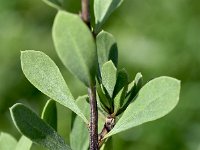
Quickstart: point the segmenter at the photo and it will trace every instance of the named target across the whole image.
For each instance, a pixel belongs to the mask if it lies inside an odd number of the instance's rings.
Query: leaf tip
[[[107,62],[103,64],[102,68],[106,67],[107,66],[113,66],[113,69],[114,67],[116,71],[117,70],[113,62],[111,61],[113,60],[111,60],[107,61]]]
[[[15,104],[9,108],[10,112],[11,118],[15,126],[18,130],[19,131],[21,132],[20,127],[19,129],[18,124],[16,120],[16,114],[15,114],[18,109],[24,105],[20,103],[17,103]]]
[[[21,103],[17,103],[15,104],[9,108],[10,112],[14,112],[12,111],[14,110],[21,105],[23,105]]]
[[[139,72],[135,75],[138,76],[140,78],[144,77],[143,76],[141,72]]]

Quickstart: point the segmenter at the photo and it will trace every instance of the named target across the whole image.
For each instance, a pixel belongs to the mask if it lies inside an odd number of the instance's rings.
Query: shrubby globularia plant
[[[10,108],[11,115],[14,123],[17,128],[22,134],[25,142],[24,146],[30,147],[33,142],[51,150],[83,150],[111,149],[111,137],[116,134],[147,122],[155,120],[164,116],[170,112],[178,103],[180,90],[180,81],[170,77],[164,76],[156,78],[145,84],[143,82],[143,77],[141,73],[137,73],[134,80],[130,82],[126,69],[118,69],[118,47],[113,35],[101,29],[103,25],[115,9],[121,4],[123,0],[94,0],[94,12],[95,22],[94,26],[91,26],[89,0],[82,0],[82,11],[81,15],[73,14],[64,10],[61,0],[43,0],[48,4],[58,10],[57,14],[54,21],[52,33],[54,43],[56,51],[59,57],[68,70],[88,87],[88,94],[79,97],[75,100],[68,87],[59,69],[52,59],[41,51],[27,50],[21,52],[21,64],[23,72],[28,80],[39,90],[51,99],[46,104],[40,117],[34,113],[31,109],[22,104],[16,104]],[[57,132],[57,115],[56,102],[72,110],[72,126],[70,136],[70,145],[66,144],[63,138]]]

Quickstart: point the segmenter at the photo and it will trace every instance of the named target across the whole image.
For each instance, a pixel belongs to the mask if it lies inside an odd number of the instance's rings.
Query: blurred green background
[[[124,0],[123,5],[110,17],[108,22],[104,25],[105,30],[112,33],[116,38],[119,48],[119,66],[127,68],[132,80],[137,72],[142,72],[145,82],[157,76],[166,75],[180,79],[182,82],[180,101],[178,105],[170,114],[163,118],[143,125],[114,136],[114,150],[124,150],[200,150],[200,47],[200,0],[175,0],[171,1],[167,0]],[[9,107],[17,102],[21,102],[29,106],[39,114],[46,101],[48,98],[42,94],[29,83],[25,78],[20,67],[20,51],[29,49],[40,50],[48,54],[57,64],[61,69],[66,81],[75,97],[87,92],[86,88],[65,69],[55,53],[51,35],[51,28],[56,11],[43,3],[41,0],[14,0],[10,1],[4,0],[0,0],[0,131],[11,133],[17,138],[20,136],[13,124],[9,112]],[[71,112],[58,105],[59,111],[59,132],[66,140],[69,144],[70,116]],[[66,0],[65,8],[72,12],[79,13],[80,9],[80,0]]]

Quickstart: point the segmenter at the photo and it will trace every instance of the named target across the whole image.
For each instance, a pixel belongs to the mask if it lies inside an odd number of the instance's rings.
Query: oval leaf
[[[26,137],[24,136],[22,136],[18,142],[16,146],[15,150],[30,150],[32,145],[32,141]]]
[[[41,117],[44,121],[57,131],[57,113],[56,102],[52,100],[48,100],[43,109]]]
[[[97,59],[96,48],[95,46],[93,37],[89,29],[81,19],[78,15],[68,13],[63,11],[59,11],[55,19],[53,27],[53,38],[55,47],[58,54],[63,63],[70,71],[72,73],[79,79],[87,86],[89,86],[92,82],[92,85],[95,81],[95,77],[97,64]]]
[[[169,113],[177,104],[179,99],[180,89],[180,81],[177,80],[173,78],[167,77],[159,77],[147,83],[140,91],[134,102],[129,105],[122,116],[116,124],[115,127],[104,137],[106,138],[110,136],[123,131],[139,125],[149,121],[152,121],[162,117]]]
[[[66,84],[64,79],[61,74],[59,69],[56,65],[52,60],[50,60],[52,59],[42,52],[38,51],[28,50],[29,51],[25,51],[21,52],[21,63],[22,69],[27,79],[39,90],[54,100],[75,112],[77,114],[87,123],[89,122],[87,120],[81,111],[75,103],[75,101],[67,85]]]
[[[72,128],[70,135],[70,145],[73,150],[88,150],[89,146],[89,134],[87,126],[81,119],[74,114],[71,115],[73,115],[73,119]],[[76,101],[77,104],[84,113],[87,118],[89,119],[90,110],[90,106],[88,102],[85,100],[89,97],[87,96],[80,96]]]
[[[0,135],[0,150],[14,150],[17,144],[17,142],[15,138],[9,134],[7,133],[1,132]]]
[[[67,146],[61,136],[57,134],[57,132],[47,124],[40,118],[31,110],[25,106],[21,104],[14,104],[16,105],[12,106],[10,110],[12,119],[15,125],[20,132],[24,135],[29,138],[34,142],[50,150],[56,150],[54,149],[65,150],[71,150],[69,146]]]
[[[112,62],[113,61],[109,61],[105,63],[102,67],[102,83],[103,85],[106,89],[110,97],[112,98],[114,89],[116,82],[117,70]]]
[[[98,60],[100,71],[101,73],[101,69],[103,65],[103,64],[110,60],[111,59],[117,69],[118,61],[118,51],[117,44],[114,38],[110,33],[103,31],[101,32],[97,35],[96,40],[97,48]]]
[[[118,8],[123,1],[124,0],[94,0],[94,8],[95,22],[96,26],[95,27],[95,33],[98,33],[101,28],[101,27],[105,22],[108,18],[113,12],[116,8]]]

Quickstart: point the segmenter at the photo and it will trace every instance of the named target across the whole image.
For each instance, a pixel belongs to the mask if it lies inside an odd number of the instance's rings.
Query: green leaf
[[[32,145],[32,141],[26,137],[24,136],[22,136],[18,142],[16,146],[15,150],[30,150]]]
[[[141,89],[143,82],[143,77],[141,73],[140,72],[136,74],[135,78],[128,86],[128,91],[127,95],[132,94],[132,96],[135,96],[140,89]]]
[[[57,132],[51,127],[47,124],[40,118],[31,110],[25,106],[21,104],[16,104],[10,108],[11,116],[14,123],[18,130],[24,135],[30,139],[34,142],[50,150],[56,150],[54,149],[65,150],[71,150],[69,146],[67,146],[61,136],[57,134]]]
[[[106,118],[107,114],[106,116],[104,113],[103,114],[99,108],[98,109],[98,130],[99,132],[103,129],[105,124]]]
[[[114,9],[115,11],[117,7],[118,8],[123,1],[124,0],[94,0],[94,8],[95,22],[96,26],[95,27],[95,33],[98,33],[102,26],[108,18],[114,11]]]
[[[127,88],[127,86],[126,86],[122,89],[121,90],[114,99],[114,114],[117,114],[118,110],[120,109],[123,104],[124,99],[125,99]]]
[[[134,102],[131,103],[127,108],[115,126],[105,137],[106,138],[110,136],[126,130],[131,128],[142,124],[146,122],[152,121],[160,118],[164,116],[170,112],[177,104],[179,99],[180,89],[180,81],[170,77],[159,77],[149,82],[141,89]]]
[[[102,85],[97,84],[97,92],[99,97],[100,103],[102,107],[104,110],[104,112],[105,110],[108,114],[110,109],[111,109],[111,104],[110,106],[111,102],[110,104],[111,100],[111,99],[106,97],[106,96],[102,89],[103,88]]]
[[[81,19],[80,16],[66,12],[62,11],[59,11],[55,19],[53,27],[53,38],[55,47],[58,54],[63,63],[70,71],[73,74],[79,79],[87,86],[89,86],[95,82],[96,69],[97,65],[97,59],[96,48],[92,34],[89,29],[86,25]]]
[[[116,83],[117,70],[112,62],[113,61],[109,61],[105,63],[102,67],[102,83],[103,85],[106,89],[110,97],[114,96],[113,95],[114,88]]]
[[[129,89],[131,85],[132,87],[127,93],[126,98],[121,106],[123,107],[119,110],[117,115],[121,114],[128,106],[132,101],[142,87],[143,81],[143,77],[141,73],[137,73],[135,77],[135,80],[133,82],[129,84]]]
[[[88,126],[84,123],[83,122],[79,117],[78,119],[74,113],[72,115],[73,119],[72,120],[72,129],[70,135],[70,145],[73,150],[88,150],[89,144],[89,135]],[[90,106],[88,102],[87,103],[88,97],[87,95],[83,96],[80,96],[76,101],[77,104],[84,113],[87,118],[89,119],[90,113]],[[102,113],[101,114],[99,110],[98,113],[98,129],[99,131],[102,130],[103,127],[105,122],[105,117]]]
[[[100,149],[101,150],[113,150],[113,141],[111,136],[110,139],[109,137],[105,143],[104,143]]]
[[[9,134],[7,133],[1,132],[0,135],[0,150],[14,150],[17,144],[17,142],[15,138]]]
[[[59,10],[60,8],[61,10],[64,2],[62,1],[64,0],[43,0],[43,2],[44,2],[48,5]]]
[[[70,145],[73,150],[88,150],[89,146],[89,133],[87,128],[88,128],[86,124],[78,117],[74,114],[73,113],[73,117],[76,117],[73,120],[72,129],[70,135]],[[89,119],[90,110],[90,106],[88,102],[85,100],[89,97],[87,96],[80,96],[76,101],[77,104],[84,113],[87,118]]]
[[[38,51],[28,50],[29,51],[25,51],[21,52],[21,63],[22,69],[27,79],[39,90],[54,100],[61,104],[70,109],[76,113],[87,123],[88,123],[87,119],[85,117],[82,113],[81,111],[75,103],[75,101],[67,85],[66,84],[64,79],[61,74],[59,69],[56,65],[52,60],[50,60],[52,59],[42,52]]]
[[[43,109],[41,118],[48,124],[52,127],[57,131],[57,113],[56,102],[52,100],[48,100]]]
[[[135,79],[132,83],[131,82],[129,86],[132,86],[131,90],[127,93],[126,98],[121,106],[123,107],[119,110],[117,115],[121,114],[128,106],[133,100],[136,95],[137,97],[137,94],[142,87],[143,81],[143,77],[141,73],[137,73],[135,77]]]
[[[122,69],[118,71],[117,75],[117,79],[113,94],[113,99],[115,97],[122,88],[128,85],[128,79],[129,81],[128,76],[128,74],[126,70],[124,69]]]
[[[141,72],[137,73],[134,81],[135,81],[136,89],[137,93],[142,87],[143,81],[143,77],[141,73],[139,73]]]
[[[98,60],[100,71],[101,73],[101,69],[103,65],[103,64],[110,60],[111,59],[117,69],[118,61],[118,51],[117,44],[114,38],[110,33],[103,31],[101,32],[97,35],[96,40],[97,48]]]
[[[129,83],[127,92],[127,96],[131,91],[132,89],[135,85],[135,81],[134,80],[130,83]]]

